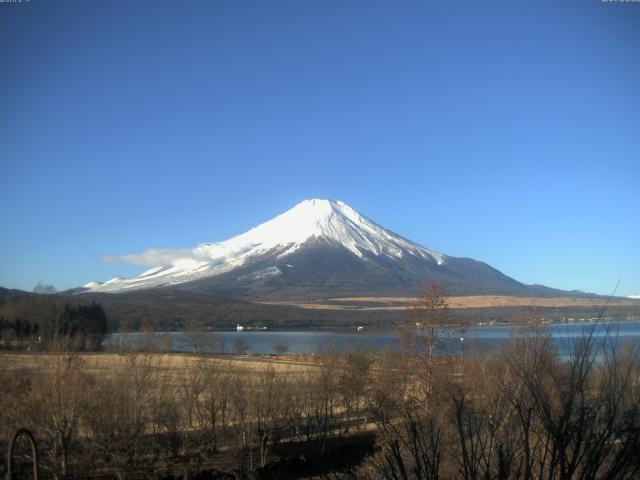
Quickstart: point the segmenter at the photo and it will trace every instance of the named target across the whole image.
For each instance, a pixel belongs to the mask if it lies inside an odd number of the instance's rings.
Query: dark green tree
[[[91,302],[90,304],[73,306],[69,304],[66,304],[60,318],[58,329],[58,333],[70,339],[72,345],[81,350],[98,350],[108,330],[108,322],[106,313],[101,305],[96,302]]]

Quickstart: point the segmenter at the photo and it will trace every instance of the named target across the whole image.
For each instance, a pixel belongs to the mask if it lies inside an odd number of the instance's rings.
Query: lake
[[[162,348],[175,352],[193,352],[194,338],[199,350],[212,352],[222,350],[228,353],[234,353],[240,340],[251,354],[273,354],[275,345],[283,345],[289,353],[317,353],[332,347],[341,352],[357,349],[368,349],[377,350],[396,345],[395,332],[388,330],[365,329],[359,332],[354,329],[324,331],[310,330],[284,331],[234,331],[202,332],[195,334],[189,334],[182,332],[159,332],[151,334],[137,333],[117,333],[108,335],[104,342],[105,346],[134,346],[141,347],[150,342],[157,348]],[[620,322],[618,323],[573,323],[548,325],[548,329],[560,353],[567,354],[576,341],[592,330],[595,337],[602,340],[608,338],[620,343],[640,341],[640,322]],[[466,351],[477,349],[494,350],[506,342],[523,327],[509,326],[484,326],[468,328],[464,333],[443,329],[439,331],[443,340],[439,350],[460,353],[463,346]]]

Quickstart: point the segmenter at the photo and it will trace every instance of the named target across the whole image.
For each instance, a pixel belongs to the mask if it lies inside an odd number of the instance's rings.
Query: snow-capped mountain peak
[[[419,246],[400,237],[374,223],[343,202],[339,201],[319,199],[312,199],[303,201],[284,213],[238,236],[224,242],[212,244],[203,244],[198,248],[201,253],[212,260],[247,251],[267,251],[277,247],[287,247],[281,255],[293,252],[303,244],[314,239],[323,239],[333,241],[360,257],[364,250],[377,255],[383,254],[399,257],[406,253],[431,255],[440,263],[444,260],[442,255]]]
[[[305,245],[320,240],[345,249],[360,258],[371,255],[400,259],[409,255],[432,261],[440,265],[445,261],[445,256],[409,241],[378,225],[342,201],[319,199],[310,199],[299,203],[289,210],[262,224],[240,235],[219,243],[204,243],[191,250],[148,250],[144,254],[122,257],[123,261],[146,262],[153,267],[139,276],[131,279],[116,278],[102,284],[93,281],[85,286],[90,291],[114,291],[162,286],[183,283],[205,277],[214,276],[228,272],[259,256],[274,255],[279,259],[288,256]],[[271,273],[279,271],[272,268]]]

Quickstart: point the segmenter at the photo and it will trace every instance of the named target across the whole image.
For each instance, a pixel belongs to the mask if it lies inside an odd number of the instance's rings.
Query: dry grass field
[[[611,307],[622,306],[640,306],[639,300],[616,298],[609,302],[604,299],[598,299],[582,297],[524,297],[493,295],[479,295],[477,296],[456,296],[448,297],[448,307],[454,309],[508,307],[591,307],[595,308],[607,305]],[[270,301],[260,303],[274,305],[287,305],[305,309],[330,310],[387,311],[397,311],[404,310],[415,302],[415,298],[407,297],[345,297],[341,298],[333,298],[323,302],[307,302],[303,301],[285,302]]]
[[[269,369],[273,369],[278,373],[285,373],[293,375],[304,374],[311,368],[315,367],[314,363],[302,361],[302,357],[293,356],[279,357],[217,356],[199,356],[187,354],[171,353],[154,353],[149,355],[155,369],[165,373],[177,379],[183,377],[186,372],[197,364],[207,363],[231,373],[238,373],[249,376],[262,374]],[[2,352],[0,356],[0,364],[3,371],[19,371],[26,374],[46,372],[54,364],[55,356],[47,353],[16,353]],[[76,353],[73,355],[83,360],[84,371],[95,374],[109,375],[125,368],[128,355],[117,353]]]

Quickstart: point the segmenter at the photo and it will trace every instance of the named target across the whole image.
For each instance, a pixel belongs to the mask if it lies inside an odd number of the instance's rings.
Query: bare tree
[[[259,452],[260,467],[265,465],[270,447],[276,442],[285,426],[285,421],[287,417],[288,399],[282,394],[284,383],[281,375],[277,374],[273,368],[269,367],[260,375],[257,383],[252,390],[250,406],[251,420],[249,432],[253,444],[257,444]]]
[[[453,328],[453,319],[449,316],[448,298],[439,284],[432,283],[425,286],[423,291],[409,308],[407,312],[407,318],[403,327],[399,333],[400,352],[406,357],[407,369],[416,377],[410,393],[422,401],[428,404],[435,380],[434,375],[434,356],[436,347],[441,346],[445,329]]]
[[[96,396],[89,413],[85,418],[86,427],[90,435],[92,446],[107,462],[119,478],[126,478],[129,472],[138,468],[146,462],[152,461],[154,454],[157,450],[152,448],[147,435],[149,427],[153,425],[153,408],[159,404],[155,399],[160,387],[157,374],[160,361],[159,356],[151,353],[140,353],[132,352],[120,357],[121,362],[116,375],[101,378],[96,385]]]
[[[47,446],[48,465],[45,466],[55,478],[65,478],[71,473],[70,462],[71,453],[78,444],[80,423],[86,407],[87,389],[91,387],[92,379],[84,370],[84,361],[78,356],[66,353],[59,343],[53,354],[36,358],[35,364],[39,374],[37,378],[33,378],[29,394],[24,400],[23,418],[28,426],[44,435],[44,440]]]
[[[273,350],[275,351],[277,355],[281,356],[285,354],[288,350],[288,348],[286,345],[282,344],[277,344],[273,346]]]
[[[57,290],[53,285],[49,284],[44,284],[40,282],[37,282],[33,289],[34,294],[35,293],[44,294],[52,295],[50,294],[54,294],[58,291]]]
[[[332,348],[320,353],[317,359],[319,367],[311,371],[310,391],[311,411],[311,415],[315,422],[315,427],[320,436],[322,443],[322,451],[324,451],[329,434],[335,423],[335,417],[338,401],[338,366],[335,360],[336,350]]]
[[[373,362],[373,355],[369,352],[350,352],[345,355],[338,378],[338,384],[337,388],[340,396],[340,400],[345,419],[345,434],[349,431],[353,418],[357,416],[365,397],[370,378],[370,372]]]
[[[204,328],[204,322],[195,320],[189,320],[185,323],[184,332],[185,336],[189,341],[193,354],[202,353],[206,345],[207,339],[207,333]]]
[[[200,398],[205,388],[205,372],[200,363],[194,363],[188,358],[183,360],[185,364],[183,369],[184,374],[179,381],[179,387],[181,391],[181,402],[186,413],[186,425],[190,430],[193,426],[199,404]]]
[[[448,300],[446,295],[440,285],[435,283],[430,283],[424,287],[423,292],[417,296],[408,311],[408,329],[401,338],[412,353],[426,355],[429,362],[433,362],[434,350],[440,339],[440,329],[448,326],[449,317]]]
[[[198,396],[199,404],[198,412],[201,426],[206,426],[209,434],[211,449],[213,452],[217,451],[218,445],[218,437],[219,423],[225,433],[227,425],[227,419],[229,412],[229,404],[231,396],[231,389],[233,383],[232,373],[228,364],[218,361],[202,361],[197,364],[202,384],[202,390]]]
[[[233,347],[237,354],[239,355],[243,354],[248,351],[250,347],[248,343],[242,338],[237,338],[233,343]]]

